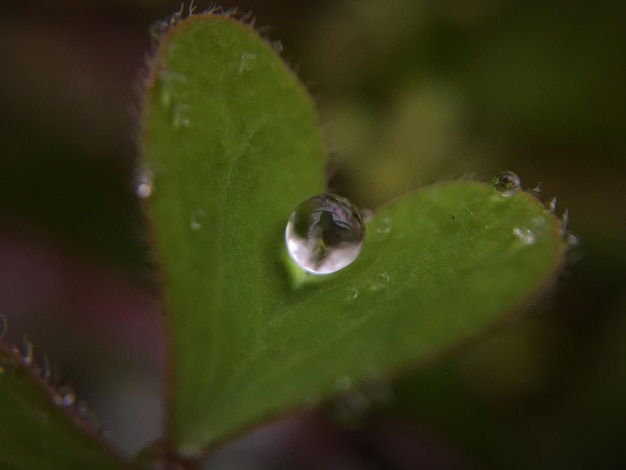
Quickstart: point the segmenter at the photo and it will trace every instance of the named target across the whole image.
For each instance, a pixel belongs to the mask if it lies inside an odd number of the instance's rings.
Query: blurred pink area
[[[160,435],[160,406],[164,349],[164,335],[156,300],[146,289],[129,280],[123,272],[102,268],[59,246],[34,226],[5,218],[0,224],[0,309],[6,320],[5,340],[24,349],[24,337],[34,345],[35,358],[42,365],[44,353],[58,372],[57,380],[75,386],[79,400],[86,400],[97,422],[103,424],[105,433],[130,452],[135,452]]]

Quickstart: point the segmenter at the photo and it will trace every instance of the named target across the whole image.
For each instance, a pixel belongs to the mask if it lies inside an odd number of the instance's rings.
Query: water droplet
[[[364,242],[365,230],[359,210],[346,198],[332,194],[324,194],[309,198],[298,205],[289,218],[285,233],[285,239],[288,251],[292,259],[303,269],[314,274],[328,274],[341,270],[353,262],[360,253]]]
[[[505,171],[496,175],[492,180],[492,185],[495,191],[500,195],[506,197],[510,197],[514,195],[521,187],[521,181],[519,177],[514,173],[510,171]]]
[[[240,60],[239,69],[240,73],[249,71],[254,69],[256,65],[257,59],[257,54],[252,52],[244,52],[241,56]]]
[[[533,245],[536,241],[536,237],[534,233],[529,229],[523,229],[516,227],[513,229],[513,233],[524,245]]]
[[[391,217],[387,216],[383,217],[382,217],[376,227],[376,233],[380,238],[384,238],[385,237],[391,232],[392,226],[392,221]]]
[[[386,272],[380,272],[375,275],[374,279],[370,285],[370,289],[374,291],[378,291],[384,289],[388,284],[390,280],[390,275]]]
[[[153,175],[151,171],[147,168],[143,168],[137,171],[136,178],[136,195],[141,199],[146,199],[150,197],[153,191]]]
[[[188,117],[188,113],[191,108],[188,104],[182,103],[176,103],[173,108],[172,115],[172,124],[175,129],[186,128],[190,127],[191,123],[190,119]]]
[[[205,214],[204,210],[200,209],[192,213],[190,217],[190,228],[194,231],[199,231],[202,227],[203,219],[205,218]]]
[[[55,405],[60,406],[72,406],[76,399],[75,393],[71,387],[67,386],[59,386],[56,390],[56,392],[53,397],[53,401]]]
[[[359,294],[358,289],[355,287],[350,287],[346,289],[346,300],[350,301],[353,300],[357,299]]]
[[[550,214],[554,214],[556,210],[557,206],[557,201],[558,203],[557,197],[553,197],[546,205],[546,209]]]
[[[184,75],[174,71],[168,70],[162,70],[158,76],[158,83],[160,91],[160,104],[164,109],[168,110],[173,106],[174,98],[176,95],[179,99],[181,92],[188,81]]]

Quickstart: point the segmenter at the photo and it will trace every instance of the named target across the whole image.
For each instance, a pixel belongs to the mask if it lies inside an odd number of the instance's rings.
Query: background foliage
[[[324,460],[344,462],[440,462],[452,467],[470,463],[526,467],[530,462],[558,468],[585,467],[590,462],[618,465],[626,415],[624,349],[626,298],[626,209],[623,182],[626,166],[623,28],[624,7],[614,2],[506,2],[502,1],[386,2],[344,0],[300,3],[282,1],[238,2],[242,10],[253,8],[259,25],[272,25],[271,38],[280,40],[318,101],[332,156],[329,176],[333,187],[372,208],[405,190],[471,172],[483,180],[503,169],[515,170],[529,188],[542,182],[545,196],[559,195],[560,208],[568,207],[573,215],[572,228],[585,241],[551,297],[512,327],[425,375],[402,381],[393,405],[358,431],[343,431],[321,414],[296,416],[248,438],[216,459],[243,459],[242,446],[261,461]],[[8,319],[7,339],[18,342],[26,331],[39,350],[47,350],[100,417],[108,417],[105,426],[125,450],[136,451],[159,434],[159,376],[162,341],[153,298],[154,286],[132,183],[137,92],[137,68],[150,48],[148,25],[179,7],[168,1],[82,2],[59,0],[6,5],[0,20],[0,108],[2,153],[0,171],[0,310]]]

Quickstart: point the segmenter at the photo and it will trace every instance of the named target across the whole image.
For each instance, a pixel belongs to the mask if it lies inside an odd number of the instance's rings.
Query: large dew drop
[[[303,269],[314,274],[328,274],[341,270],[353,262],[360,254],[364,241],[365,229],[361,215],[357,207],[346,198],[332,194],[324,194],[309,198],[298,205],[289,218],[285,233],[285,238],[288,251],[292,259]]]

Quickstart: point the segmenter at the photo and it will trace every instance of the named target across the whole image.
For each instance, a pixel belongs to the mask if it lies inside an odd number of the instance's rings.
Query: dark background
[[[469,466],[496,468],[615,468],[626,465],[626,251],[626,6],[623,2],[458,0],[434,1],[334,1],[302,2],[249,0],[236,3],[244,11],[253,10],[259,26],[270,26],[269,38],[283,41],[285,58],[294,66],[318,103],[329,152],[330,187],[370,209],[410,189],[450,178],[471,177],[486,180],[502,169],[520,174],[525,188],[542,187],[545,200],[558,195],[558,214],[569,208],[571,229],[580,239],[559,282],[547,298],[505,330],[435,368],[400,381],[392,401],[367,418],[338,419],[327,410],[295,416],[251,436],[214,458],[213,466],[243,468],[416,468],[463,468]],[[150,24],[178,9],[179,3],[164,0],[96,1],[34,1],[3,4],[0,20],[0,304],[8,340],[21,345],[26,333],[41,361],[46,350],[65,381],[87,400],[105,433],[132,454],[158,437],[162,335],[143,224],[133,185],[141,79],[146,55],[151,52]],[[198,1],[198,11],[210,6]]]

